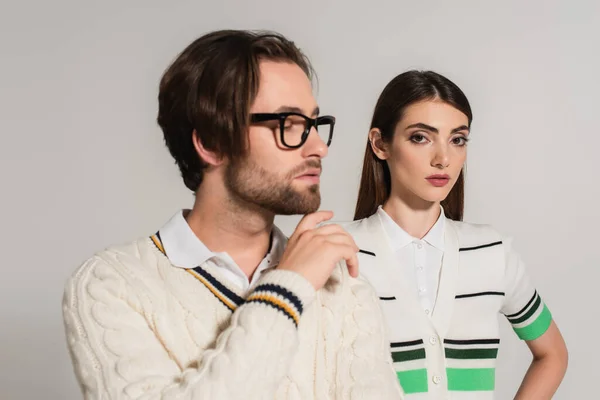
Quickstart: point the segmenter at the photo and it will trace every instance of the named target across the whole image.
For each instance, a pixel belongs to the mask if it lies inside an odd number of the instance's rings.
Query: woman
[[[462,223],[464,183],[463,172],[472,118],[471,108],[465,95],[454,83],[434,72],[409,71],[396,77],[386,86],[376,105],[368,138],[354,222],[346,226],[360,248],[359,258],[361,273],[377,290],[388,325],[392,355],[399,380],[409,398],[492,399],[495,383],[495,361],[499,345],[498,312],[508,319],[519,338],[526,342],[533,356],[533,361],[517,394],[516,399],[550,399],[561,382],[567,366],[567,350],[562,337],[548,309],[527,277],[523,264],[509,242],[490,226]]]

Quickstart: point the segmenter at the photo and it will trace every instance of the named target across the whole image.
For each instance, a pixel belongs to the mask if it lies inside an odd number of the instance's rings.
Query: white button
[[[426,290],[426,288],[424,287],[420,287],[419,290],[421,292],[425,292]]]
[[[434,375],[432,379],[434,384],[439,384],[441,381],[441,377],[437,375]]]
[[[435,345],[437,342],[437,340],[436,336],[431,336],[429,340],[432,345]]]
[[[420,266],[419,264],[418,269],[422,271],[423,270],[423,266],[421,264]]]
[[[423,247],[424,246],[420,243],[418,243],[417,246],[418,249],[422,249]]]
[[[428,316],[430,311],[429,309],[426,309],[425,312]]]

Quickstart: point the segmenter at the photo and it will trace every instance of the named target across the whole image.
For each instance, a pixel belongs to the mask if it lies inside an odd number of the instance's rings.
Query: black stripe
[[[261,284],[254,289],[254,292],[263,291],[268,291],[276,293],[282,296],[291,302],[298,311],[299,314],[302,314],[303,310],[303,307],[301,302],[297,296],[288,290],[278,285],[272,284]]]
[[[372,256],[374,256],[375,258],[376,254],[375,253],[365,250],[359,249],[359,252],[362,253]]]
[[[246,304],[253,303],[260,303],[268,305],[280,311],[285,315],[297,326],[296,322],[291,314],[289,313],[283,308],[278,305],[266,300],[262,299],[251,299],[251,300],[246,303]]]
[[[379,297],[380,300],[387,301],[396,300],[396,297],[392,297],[394,296],[390,297]]]
[[[155,234],[157,238],[158,238],[162,245],[162,240],[160,234],[159,230],[158,232],[157,230],[156,234]]]
[[[505,296],[504,292],[487,291],[485,292],[472,293],[466,294],[456,295],[455,298],[456,299],[466,298],[484,296],[491,296],[495,295],[500,296]]]
[[[422,339],[417,340],[404,342],[393,342],[389,345],[393,348],[402,347],[406,347],[415,345],[422,344],[424,343]]]
[[[516,313],[510,315],[506,315],[507,318],[514,318],[521,314],[526,310],[529,308],[529,307],[534,301],[537,295],[537,291],[534,291],[534,294],[526,305],[526,306]]]
[[[541,304],[541,297],[538,295],[534,304],[529,310],[529,311],[520,317],[507,319],[512,323],[510,324],[518,324],[523,322],[530,318],[539,308]]]
[[[463,345],[470,345],[491,344],[498,344],[500,343],[500,339],[480,339],[462,340],[448,339],[444,339],[444,343],[446,344]]]
[[[193,269],[193,270],[199,274],[203,277],[209,282],[218,290],[235,304],[238,306],[242,305],[244,303],[244,299],[239,296],[230,290],[210,274],[199,266]]]
[[[471,247],[460,248],[459,251],[469,251],[496,246],[502,244],[502,241],[498,241],[491,243],[482,245]]]

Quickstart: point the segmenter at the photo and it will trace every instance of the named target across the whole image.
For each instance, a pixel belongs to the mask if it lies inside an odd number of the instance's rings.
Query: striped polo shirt
[[[404,278],[379,215],[375,214],[368,218],[344,225],[360,247],[359,260],[361,275],[373,285],[379,295],[390,337],[390,350],[398,378],[408,399],[447,399],[482,400],[494,398],[496,360],[500,345],[499,316],[507,319],[517,336],[523,340],[533,340],[544,334],[552,321],[551,313],[529,279],[522,260],[512,248],[510,242],[489,226],[464,223],[446,219],[444,233],[444,252],[436,300],[432,312],[426,313],[408,280]]]

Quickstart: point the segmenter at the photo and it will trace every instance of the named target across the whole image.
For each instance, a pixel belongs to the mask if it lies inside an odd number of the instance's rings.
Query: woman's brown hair
[[[407,107],[417,102],[437,99],[449,104],[465,114],[468,118],[469,128],[472,121],[472,111],[467,98],[460,88],[451,81],[440,74],[430,71],[421,71],[411,70],[397,76],[387,84],[380,96],[375,107],[370,129],[376,128],[380,130],[383,142],[391,143],[397,124],[402,118]],[[371,144],[367,141],[357,202],[354,216],[354,220],[365,218],[375,213],[378,207],[387,200],[391,192],[391,178],[389,168],[385,160],[379,159],[373,151]],[[448,218],[459,221],[463,219],[464,199],[464,171],[461,172],[457,181],[446,198],[441,203]]]

